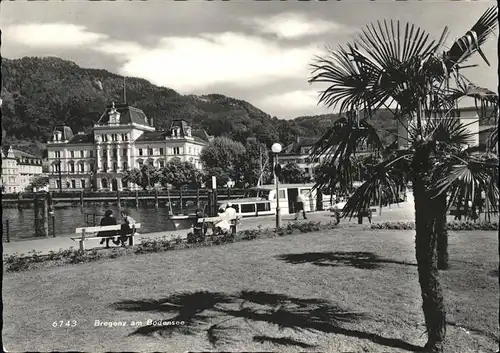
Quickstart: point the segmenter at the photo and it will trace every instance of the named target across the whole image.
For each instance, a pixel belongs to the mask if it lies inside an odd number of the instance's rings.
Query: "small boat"
[[[196,214],[186,214],[182,215],[171,215],[169,218],[172,220],[184,220],[195,219],[197,218]]]

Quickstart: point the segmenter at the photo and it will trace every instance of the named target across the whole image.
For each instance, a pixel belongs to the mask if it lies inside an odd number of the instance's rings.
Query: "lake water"
[[[75,227],[86,227],[85,213],[103,215],[107,209],[111,209],[120,222],[119,210],[117,206],[107,206],[103,204],[97,204],[81,207],[72,207],[56,209],[54,213],[55,219],[55,232],[56,236],[67,236],[74,235]],[[142,206],[137,209],[133,207],[125,208],[136,222],[141,224],[140,233],[147,233],[164,231],[176,229],[174,223],[169,217],[169,208],[165,207],[155,208],[153,204],[152,206]],[[34,212],[33,208],[20,210],[16,208],[2,208],[4,228],[4,239],[6,238],[5,229],[5,220],[9,220],[9,232],[11,241],[30,239],[34,238]],[[180,224],[177,229],[188,229],[191,225],[192,221],[175,221]],[[49,217],[49,236],[52,237],[52,221]],[[183,210],[187,213],[193,213],[195,209],[191,207]],[[98,224],[103,216],[98,216],[96,220]],[[93,221],[91,216],[88,221]]]

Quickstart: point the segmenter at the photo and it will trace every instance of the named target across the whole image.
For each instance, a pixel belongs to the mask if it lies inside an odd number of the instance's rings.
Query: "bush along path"
[[[325,231],[341,228],[360,228],[353,224],[342,224],[338,225],[334,222],[323,223],[319,222],[306,222],[304,223],[291,223],[284,227],[276,229],[258,227],[258,229],[246,230],[238,232],[233,236],[223,236],[213,237],[207,236],[203,242],[195,243],[188,243],[179,237],[175,239],[168,237],[143,239],[139,245],[125,248],[119,247],[108,249],[90,249],[83,252],[73,248],[56,251],[52,251],[48,254],[43,255],[39,252],[33,250],[27,254],[15,254],[3,257],[4,267],[7,272],[16,272],[51,267],[91,262],[106,259],[111,259],[123,256],[161,252],[219,245],[241,241],[276,237],[306,233]],[[498,222],[451,222],[446,226],[451,230],[498,230]],[[414,230],[414,222],[382,222],[371,224],[370,229]]]
[[[140,244],[132,247],[119,247],[108,249],[90,249],[83,252],[77,249],[72,248],[64,250],[52,251],[47,254],[43,254],[34,250],[30,251],[27,255],[15,253],[4,257],[4,267],[7,272],[14,272],[58,266],[63,266],[67,264],[74,264],[90,262],[105,259],[110,259],[124,256],[151,253],[211,246],[243,241],[304,233],[330,230],[338,227],[334,222],[325,223],[317,222],[306,222],[304,223],[291,223],[284,227],[276,229],[258,227],[258,229],[246,230],[238,232],[233,236],[223,236],[213,237],[207,236],[203,242],[193,243],[188,243],[179,237],[174,239],[170,237],[165,236],[161,238],[142,238]],[[348,227],[353,225],[344,225]]]
[[[469,221],[458,222],[448,222],[446,226],[446,230],[459,231],[464,231],[481,230],[485,231],[490,230],[499,230],[499,225],[498,221],[494,221],[490,222],[486,221],[475,221],[477,222]],[[415,223],[413,222],[401,221],[403,222],[384,222],[374,223],[370,225],[370,229],[405,230],[415,230]]]

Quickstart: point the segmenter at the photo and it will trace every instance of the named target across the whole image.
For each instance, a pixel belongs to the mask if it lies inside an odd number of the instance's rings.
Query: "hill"
[[[81,68],[73,62],[54,57],[25,57],[20,59],[2,59],[2,85],[1,90],[3,143],[15,144],[20,149],[39,154],[50,135],[54,126],[58,124],[67,124],[75,131],[88,131],[110,101],[123,102],[123,77],[105,70]],[[273,117],[245,101],[218,94],[210,94],[201,96],[191,95],[182,95],[169,88],[156,86],[144,79],[126,77],[126,102],[143,110],[147,116],[154,119],[155,126],[160,129],[168,127],[173,119],[183,119],[189,122],[196,128],[205,129],[209,134],[217,136],[225,135],[242,142],[248,137],[256,136],[263,142],[269,144],[278,141],[285,145],[294,141],[298,136],[309,137],[319,136],[335,121],[336,115],[325,115],[301,117],[293,120],[281,120]]]
[[[27,57],[13,60],[2,59],[2,85],[1,89],[2,107],[2,127],[8,138],[35,141],[46,141],[55,124],[67,124],[76,131],[89,129],[110,101],[123,102],[123,77],[104,70],[82,68],[72,62],[53,57]],[[157,128],[166,128],[173,119],[182,118],[213,135],[228,135],[238,140],[244,140],[248,137],[258,135],[266,142],[281,140],[285,144],[296,134],[311,135],[308,131],[293,123],[276,119],[247,102],[218,94],[210,94],[202,96],[188,95],[181,95],[172,89],[156,86],[143,79],[126,77],[126,102],[143,110],[148,117],[152,117]],[[282,131],[289,131],[289,135]]]

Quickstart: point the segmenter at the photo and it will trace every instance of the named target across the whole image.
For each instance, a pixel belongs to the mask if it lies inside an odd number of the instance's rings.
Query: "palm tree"
[[[374,166],[370,176],[348,201],[344,210],[344,216],[350,216],[370,206],[371,200],[383,198],[395,199],[397,187],[403,187],[406,179],[412,181],[415,203],[416,257],[428,338],[425,349],[432,352],[442,352],[446,331],[446,316],[437,265],[438,239],[446,239],[446,213],[451,204],[459,198],[472,198],[477,189],[485,191],[490,204],[496,206],[498,201],[498,157],[494,155],[482,157],[463,147],[471,137],[469,130],[451,115],[462,97],[473,97],[480,112],[484,112],[498,101],[498,96],[490,91],[477,92],[460,71],[461,65],[475,53],[479,53],[489,65],[480,47],[494,30],[498,19],[497,8],[493,6],[484,13],[470,31],[451,45],[449,50],[442,49],[448,33],[446,27],[439,40],[433,40],[429,34],[414,25],[391,21],[385,21],[367,26],[353,42],[335,50],[329,50],[329,57],[318,57],[312,66],[313,72],[310,82],[327,83],[328,87],[320,95],[319,102],[330,107],[340,107],[340,113],[346,115],[341,126],[334,126],[319,141],[313,150],[313,157],[327,157],[339,174],[348,165],[351,157],[356,154],[359,145],[368,141],[382,152],[383,161]],[[407,133],[400,136],[408,145],[385,146],[378,131],[371,122],[381,108],[387,109]]]

